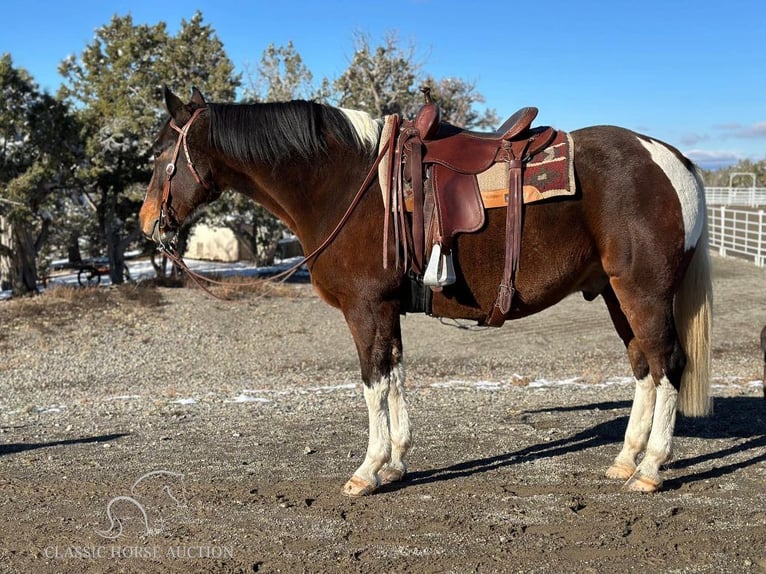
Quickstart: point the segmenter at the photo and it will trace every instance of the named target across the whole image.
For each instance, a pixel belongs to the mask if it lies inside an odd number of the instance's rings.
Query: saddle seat
[[[538,114],[537,107],[523,107],[510,116],[497,130],[489,132],[479,132],[462,129],[447,123],[442,123],[440,111],[437,104],[431,99],[430,88],[423,87],[425,102],[418,112],[412,124],[424,149],[422,164],[440,164],[458,173],[475,175],[486,170],[494,163],[525,155],[532,155],[550,142],[544,135],[555,135],[550,128],[531,128],[531,124]],[[549,134],[542,134],[546,130],[550,130]],[[511,157],[501,157],[510,154]]]
[[[467,131],[465,132],[473,137],[481,139],[500,140],[511,140],[519,136],[524,132],[530,129],[531,124],[538,114],[538,108],[534,107],[523,107],[514,113],[496,130],[492,132],[481,132]]]

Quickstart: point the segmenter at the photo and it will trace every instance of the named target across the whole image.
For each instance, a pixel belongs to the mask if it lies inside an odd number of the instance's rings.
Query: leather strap
[[[189,130],[194,122],[207,108],[202,107],[195,110],[188,121],[180,128],[172,118],[169,124],[171,128],[179,134],[170,163],[166,164],[166,179],[164,184],[160,211],[159,228],[161,232],[166,226],[168,218],[172,216],[171,193],[171,185],[172,179],[177,171],[176,164],[178,160],[180,149],[183,147],[187,162],[187,166],[195,180],[199,184],[206,190],[212,189],[213,185],[204,180],[199,174],[192,161],[188,147],[187,137]]]
[[[410,155],[412,168],[412,185],[414,204],[415,208],[413,211],[413,270],[418,274],[423,273],[424,269],[425,235],[424,216],[424,191],[422,155],[422,145],[420,139],[414,137],[411,141]]]
[[[395,184],[394,175],[394,167],[398,157],[396,144],[399,128],[399,116],[395,113],[392,117],[391,133],[388,142],[386,142],[386,150],[384,154],[388,154],[388,163],[385,183],[387,190],[384,204],[383,255],[383,268],[388,269],[388,256],[389,234],[390,220],[392,208],[392,199],[394,196],[394,188]]]
[[[509,191],[508,204],[506,212],[506,228],[505,257],[503,273],[496,300],[490,313],[485,322],[489,326],[498,327],[503,324],[510,310],[515,291],[514,281],[520,257],[522,220],[523,200],[523,185],[522,181],[523,159],[526,152],[526,148],[515,157],[512,147],[508,146]]]

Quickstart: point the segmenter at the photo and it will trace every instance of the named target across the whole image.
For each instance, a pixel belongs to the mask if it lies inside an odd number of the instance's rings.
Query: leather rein
[[[162,201],[160,209],[158,247],[159,251],[189,275],[199,287],[213,297],[223,300],[223,298],[209,290],[202,282],[220,285],[229,284],[202,275],[191,270],[180,255],[175,252],[173,241],[166,245],[162,240],[162,232],[168,228],[168,220],[175,219],[171,205],[171,184],[173,176],[177,173],[176,165],[182,147],[187,161],[187,166],[196,181],[207,191],[214,191],[214,183],[209,183],[200,176],[191,159],[187,141],[187,135],[192,124],[206,108],[198,108],[192,114],[190,118],[182,127],[178,127],[174,120],[170,120],[170,127],[179,134],[173,153],[171,162],[167,164],[165,170],[167,177],[163,187]],[[308,255],[289,268],[269,278],[241,285],[257,284],[264,282],[284,282],[302,266],[317,258],[335,239],[349,219],[366,191],[376,176],[378,167],[385,155],[390,151],[393,158],[395,137],[392,137],[379,153],[362,184],[342,217],[333,230],[321,244]]]

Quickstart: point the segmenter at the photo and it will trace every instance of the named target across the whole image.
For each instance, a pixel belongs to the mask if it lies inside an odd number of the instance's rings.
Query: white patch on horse
[[[671,459],[673,437],[676,415],[676,408],[678,392],[664,375],[656,389],[656,401],[651,431],[645,455],[637,469],[637,476],[645,477],[653,481],[659,486],[661,482],[659,471],[660,466]]]
[[[673,186],[678,196],[681,208],[684,225],[685,249],[687,251],[696,246],[698,240],[702,232],[705,212],[704,195],[704,188],[695,173],[687,168],[674,152],[665,145],[652,139],[646,140],[639,137],[638,139],[642,145],[650,154],[652,159],[664,172]]]
[[[390,386],[390,376],[383,376],[380,381],[369,386],[364,385],[364,396],[368,408],[369,424],[369,441],[366,456],[364,461],[354,474],[371,485],[375,486],[379,484],[377,473],[391,458],[391,441],[389,427],[388,401]]]
[[[390,377],[390,391],[388,399],[390,428],[392,446],[391,459],[389,465],[391,469],[403,476],[406,472],[406,465],[403,459],[411,445],[412,435],[408,413],[406,407],[404,381],[405,383],[405,371],[401,362],[393,367]]]
[[[383,120],[379,119],[375,119],[368,113],[361,111],[342,108],[338,108],[348,119],[358,136],[363,145],[371,149],[377,148],[383,124]]]
[[[623,449],[617,458],[616,462],[635,467],[637,457],[646,447],[651,430],[656,396],[654,381],[651,374],[640,380],[636,380],[635,393],[625,437]]]

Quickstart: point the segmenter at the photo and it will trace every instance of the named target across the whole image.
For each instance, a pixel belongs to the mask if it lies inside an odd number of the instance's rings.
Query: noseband
[[[200,185],[207,191],[213,190],[213,185],[204,180],[199,174],[191,159],[188,147],[187,138],[188,132],[193,123],[206,108],[198,108],[192,114],[190,118],[180,129],[173,119],[170,120],[170,127],[179,134],[172,156],[171,162],[167,164],[165,169],[166,179],[163,188],[162,200],[160,209],[159,226],[160,235],[168,229],[168,223],[171,219],[175,222],[175,218],[170,204],[171,200],[171,185],[172,179],[177,171],[176,164],[182,146],[186,157],[188,168],[196,181]]]

